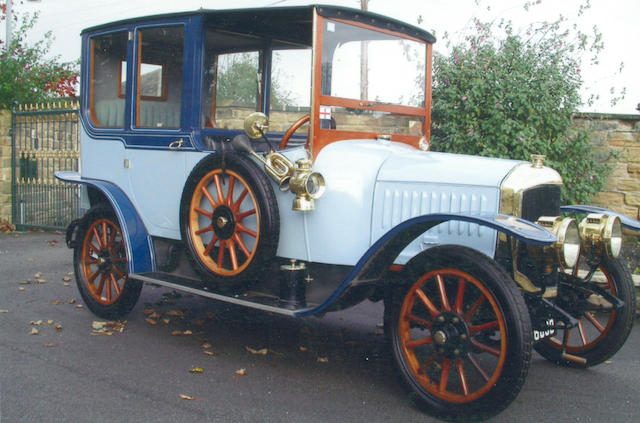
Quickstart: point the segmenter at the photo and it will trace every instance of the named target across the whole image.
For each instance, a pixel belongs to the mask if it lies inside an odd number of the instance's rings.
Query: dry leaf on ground
[[[179,394],[179,397],[184,400],[187,400],[192,401],[196,399],[195,397],[183,394]]]
[[[38,272],[34,274],[33,277],[37,279],[42,277],[42,273],[40,272]]]
[[[206,349],[210,349],[212,348],[212,344],[208,343],[205,343],[201,345],[201,348]]]
[[[197,367],[189,370],[190,373],[195,374],[200,374],[204,373],[204,369],[199,367]]]
[[[204,354],[209,356],[213,356],[217,355],[217,352],[209,350],[204,350],[203,352]]]
[[[264,348],[259,350],[253,349],[249,347],[245,346],[245,349],[250,353],[254,355],[267,355],[268,351],[268,349]]]
[[[329,359],[326,357],[318,357],[317,360],[317,362],[322,363],[328,363]]]
[[[153,325],[157,325],[157,321],[151,318],[146,318],[145,320],[148,324]]]
[[[178,310],[170,310],[164,314],[167,316],[176,317],[184,317],[184,313],[182,311]]]
[[[242,368],[234,372],[239,376],[246,376],[247,374],[247,370],[244,368]]]
[[[39,333],[38,329],[37,329],[34,327],[32,327],[30,333],[30,335],[38,335]]]
[[[182,331],[177,330],[172,332],[171,331],[171,335],[176,336],[188,336],[193,334],[192,331],[188,330]]]
[[[62,280],[65,282],[70,282],[72,280],[71,277],[65,276],[61,278],[63,279]]]

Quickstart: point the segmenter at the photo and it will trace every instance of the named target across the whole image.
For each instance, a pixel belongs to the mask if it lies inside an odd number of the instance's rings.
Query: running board
[[[296,318],[297,314],[313,309],[315,305],[308,307],[292,309],[283,307],[280,298],[270,295],[262,293],[250,291],[246,293],[232,296],[211,292],[207,286],[200,280],[161,272],[144,272],[146,273],[130,274],[129,279],[162,286],[200,296],[224,302],[269,312]]]

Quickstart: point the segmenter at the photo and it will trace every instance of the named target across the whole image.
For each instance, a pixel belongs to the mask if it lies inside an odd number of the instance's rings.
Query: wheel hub
[[[102,251],[99,255],[97,259],[97,263],[99,271],[106,272],[110,270],[112,265],[112,262],[110,254],[108,251]]]
[[[231,238],[235,232],[236,226],[235,217],[231,209],[225,205],[221,205],[214,210],[212,218],[212,225],[214,232],[219,239],[225,240]]]
[[[432,328],[432,335],[436,350],[440,354],[450,359],[454,359],[466,354],[469,350],[470,340],[469,332],[466,323],[462,317],[454,313],[446,312],[440,315],[436,318]]]

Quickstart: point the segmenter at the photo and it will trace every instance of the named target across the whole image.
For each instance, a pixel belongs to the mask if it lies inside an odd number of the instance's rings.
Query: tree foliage
[[[563,29],[564,18],[531,26],[525,33],[515,33],[510,22],[485,23],[475,19],[471,32],[460,42],[451,46],[451,54],[434,56],[433,108],[432,113],[434,128],[431,147],[435,150],[495,157],[529,160],[531,153],[547,155],[547,164],[560,172],[565,183],[564,202],[585,202],[602,189],[609,170],[608,166],[596,160],[587,128],[577,128],[572,121],[581,104],[580,89],[583,83],[580,67],[584,53],[593,53],[592,61],[597,61],[597,54],[602,48],[601,36],[596,32],[590,37],[578,31]]]
[[[59,56],[49,57],[53,36],[51,32],[46,33],[43,39],[30,44],[26,38],[28,33],[33,29],[38,17],[37,13],[32,15],[25,15],[18,23],[13,33],[10,45],[6,45],[5,41],[0,41],[0,108],[10,108],[14,102],[23,103],[37,103],[63,97],[75,97],[78,80],[78,62],[61,62]],[[2,20],[6,19],[6,7],[0,7],[0,16]]]

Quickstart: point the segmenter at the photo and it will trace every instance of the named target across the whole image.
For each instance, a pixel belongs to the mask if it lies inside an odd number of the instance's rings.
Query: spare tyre
[[[234,153],[218,154],[214,153],[202,160],[193,170],[188,178],[182,195],[180,213],[181,236],[187,248],[187,255],[195,270],[207,281],[218,282],[217,288],[224,291],[235,291],[246,286],[256,278],[274,258],[279,241],[279,214],[276,198],[270,181],[264,172],[249,157]]]

